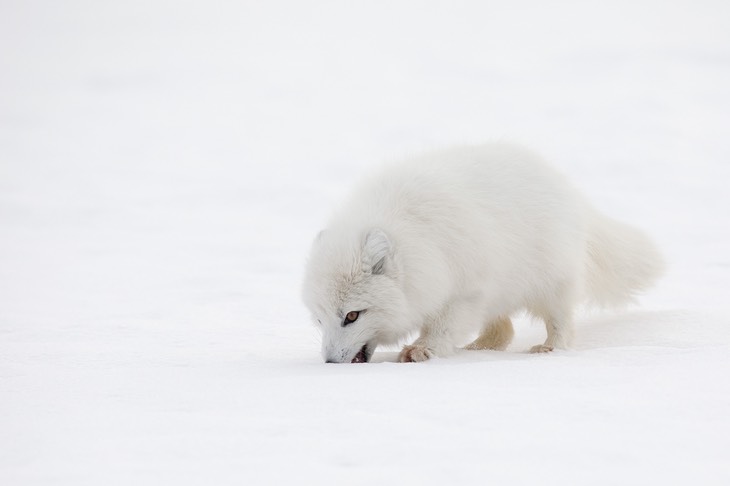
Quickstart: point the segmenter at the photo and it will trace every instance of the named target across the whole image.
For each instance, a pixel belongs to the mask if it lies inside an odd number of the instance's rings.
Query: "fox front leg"
[[[441,357],[453,354],[456,348],[455,343],[455,331],[469,320],[473,305],[468,305],[464,302],[450,302],[434,315],[427,317],[424,323],[419,336],[412,344],[404,346],[399,356],[399,362],[422,362],[434,357]]]

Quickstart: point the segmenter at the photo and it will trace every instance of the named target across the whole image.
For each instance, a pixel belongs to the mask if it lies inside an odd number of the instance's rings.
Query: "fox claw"
[[[424,346],[418,345],[406,345],[402,350],[399,356],[399,362],[420,362],[428,360],[434,356],[432,350]]]
[[[553,351],[554,350],[553,346],[546,345],[544,344],[534,345],[530,350],[530,353],[548,353]]]

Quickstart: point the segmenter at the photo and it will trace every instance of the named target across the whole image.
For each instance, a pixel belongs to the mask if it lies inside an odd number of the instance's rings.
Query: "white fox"
[[[663,261],[652,242],[641,231],[600,214],[565,178],[528,151],[505,143],[453,148],[413,158],[391,166],[365,182],[349,199],[315,240],[306,269],[303,290],[304,301],[322,330],[322,354],[326,362],[368,362],[377,346],[395,344],[417,330],[420,337],[400,351],[400,362],[423,361],[435,356],[447,356],[480,330],[480,334],[466,349],[506,349],[514,334],[510,316],[524,310],[545,321],[547,333],[546,341],[531,348],[534,353],[569,347],[573,332],[573,311],[583,301],[612,306],[632,300],[635,293],[648,287],[662,273]]]

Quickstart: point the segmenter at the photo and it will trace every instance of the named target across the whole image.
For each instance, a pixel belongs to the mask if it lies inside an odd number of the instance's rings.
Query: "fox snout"
[[[338,354],[324,353],[325,363],[368,363],[373,353],[373,348],[366,343],[351,357],[352,352],[344,351]]]

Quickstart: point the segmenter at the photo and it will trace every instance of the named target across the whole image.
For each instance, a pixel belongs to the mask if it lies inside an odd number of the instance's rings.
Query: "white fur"
[[[350,362],[367,343],[370,352],[379,344],[393,344],[418,330],[421,336],[401,353],[401,361],[415,361],[447,355],[476,331],[482,330],[478,348],[489,347],[490,333],[503,335],[494,347],[505,347],[504,337],[511,338],[509,316],[524,309],[546,322],[547,340],[532,351],[546,351],[569,346],[572,334],[572,316],[575,306],[586,301],[612,305],[628,301],[637,292],[649,286],[662,270],[662,261],[650,240],[638,230],[601,215],[559,174],[529,152],[503,143],[440,151],[392,165],[363,184],[341,208],[313,244],[304,279],[304,301],[323,330],[322,353],[326,361]],[[344,316],[351,311],[362,311],[357,321],[343,326]]]

